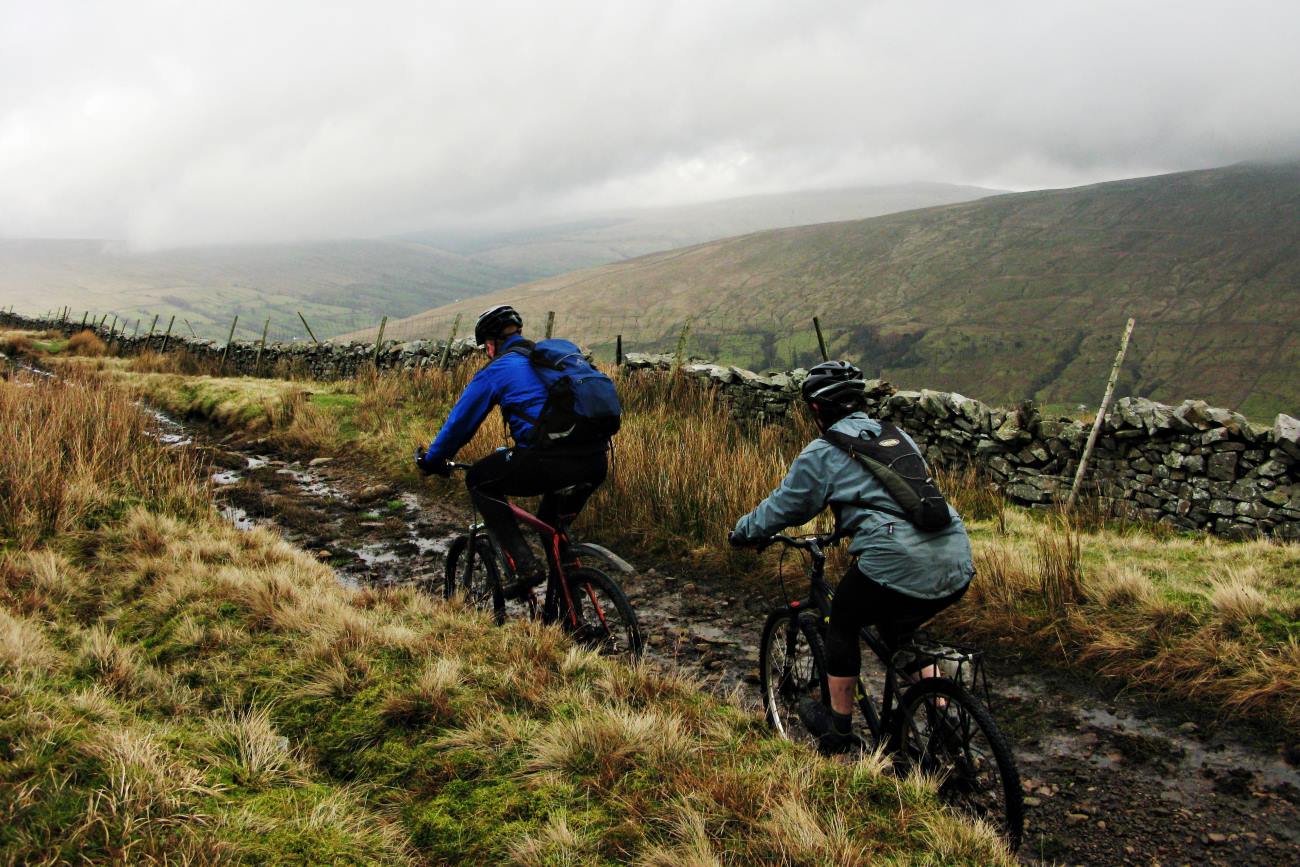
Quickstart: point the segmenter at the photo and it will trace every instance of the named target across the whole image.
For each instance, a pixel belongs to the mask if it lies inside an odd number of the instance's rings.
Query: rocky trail
[[[994,715],[1012,740],[1024,782],[1029,810],[1022,859],[1027,864],[1300,864],[1300,746],[1279,743],[1244,726],[1219,723],[1178,708],[1163,708],[1069,675],[1047,671],[1033,661],[996,656],[989,665]],[[340,460],[301,462],[271,453],[263,441],[219,443],[204,432],[183,429],[163,417],[163,435],[175,441],[195,440],[210,456],[221,509],[237,526],[274,525],[289,539],[333,566],[342,581],[359,586],[425,583],[439,593],[445,548],[470,517],[463,506],[377,484]],[[637,610],[654,661],[685,668],[716,691],[758,708],[757,665],[759,634],[767,611],[775,601],[753,590],[642,562],[635,574],[618,576]]]

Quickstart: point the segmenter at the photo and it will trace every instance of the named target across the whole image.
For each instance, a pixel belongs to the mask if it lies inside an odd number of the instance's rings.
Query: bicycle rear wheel
[[[635,612],[623,591],[615,581],[603,572],[592,567],[582,567],[570,571],[568,586],[574,609],[574,618],[565,613],[561,615],[563,626],[577,642],[604,655],[627,655],[637,659],[643,653],[643,638]]]
[[[1011,749],[986,708],[963,687],[949,678],[934,677],[924,679],[906,691],[899,704],[892,744],[898,755],[914,767],[937,779],[940,799],[970,816],[989,822],[1005,836],[1013,850],[1019,846],[1023,833],[1024,815],[1023,792]]]
[[[760,647],[760,687],[768,722],[780,735],[790,740],[813,741],[797,715],[797,707],[802,698],[810,698],[820,703],[829,700],[824,649],[819,633],[812,619],[785,607],[769,614],[763,630]]]
[[[459,593],[474,607],[492,611],[496,621],[499,625],[504,622],[506,613],[500,578],[500,570],[490,541],[485,536],[476,536],[473,554],[468,556],[469,536],[462,535],[453,540],[448,550],[444,578],[444,595],[448,600]]]

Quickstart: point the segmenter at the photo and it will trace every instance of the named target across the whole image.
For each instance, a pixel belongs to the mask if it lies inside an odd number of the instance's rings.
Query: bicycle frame
[[[549,525],[533,514],[513,503],[506,501],[507,505],[516,519],[543,536],[548,566],[548,577],[546,593],[543,602],[543,620],[548,620],[557,607],[562,596],[566,615],[574,629],[579,626],[578,612],[570,591],[567,572],[564,567],[565,555],[569,550],[569,539],[566,529]],[[466,569],[472,569],[476,549],[475,542],[480,533],[486,536],[501,563],[508,564],[513,574],[513,562],[505,553],[484,522],[475,520],[471,522],[468,531],[469,542],[467,550]],[[607,626],[604,613],[597,601],[593,592],[589,588],[592,604],[603,626]],[[569,557],[575,564],[581,565],[575,557]],[[456,465],[463,470],[465,465]]]
[[[865,626],[858,635],[881,662],[885,670],[885,682],[879,713],[876,709],[860,674],[855,685],[855,699],[874,737],[878,742],[883,735],[890,731],[897,699],[900,694],[899,673],[892,659],[897,649],[891,650],[885,641]],[[825,578],[825,547],[837,543],[837,534],[799,539],[777,534],[773,539],[808,553],[811,561],[808,571],[810,589],[808,598],[787,602],[787,609],[795,616],[814,611],[820,615],[821,629],[830,621],[834,592]]]

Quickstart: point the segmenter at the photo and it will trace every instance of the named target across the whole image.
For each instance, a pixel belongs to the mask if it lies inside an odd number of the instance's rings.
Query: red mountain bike
[[[577,642],[605,654],[639,657],[643,650],[643,640],[636,614],[620,586],[605,572],[588,564],[593,560],[604,561],[617,568],[630,569],[621,559],[597,546],[571,542],[567,525],[575,516],[563,516],[558,527],[551,526],[513,503],[508,503],[516,518],[539,534],[546,557],[549,573],[543,588],[527,589],[520,598],[507,598],[503,591],[503,575],[508,582],[515,578],[497,541],[474,512],[467,533],[455,538],[448,549],[444,580],[444,595],[449,599],[458,594],[480,608],[491,609],[499,625],[510,615],[524,616],[547,623],[559,623]],[[470,465],[454,464],[455,469],[465,471]],[[543,589],[540,600],[536,590]]]

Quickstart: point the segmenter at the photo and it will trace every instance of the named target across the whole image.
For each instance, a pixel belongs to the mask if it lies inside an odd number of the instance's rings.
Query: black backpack
[[[946,501],[936,485],[923,458],[895,426],[888,422],[881,422],[881,434],[871,439],[866,433],[856,437],[832,430],[825,433],[824,439],[847,452],[876,478],[899,506],[899,510],[883,509],[874,505],[870,507],[904,519],[923,531],[931,532],[943,529],[951,524],[951,514]]]
[[[614,384],[606,375],[591,365],[576,344],[563,339],[548,339],[531,345],[522,340],[505,351],[526,356],[547,390],[547,398],[538,416],[533,417],[516,409],[511,410],[535,425],[530,445],[542,448],[555,448],[606,445],[621,427],[621,407]]]

